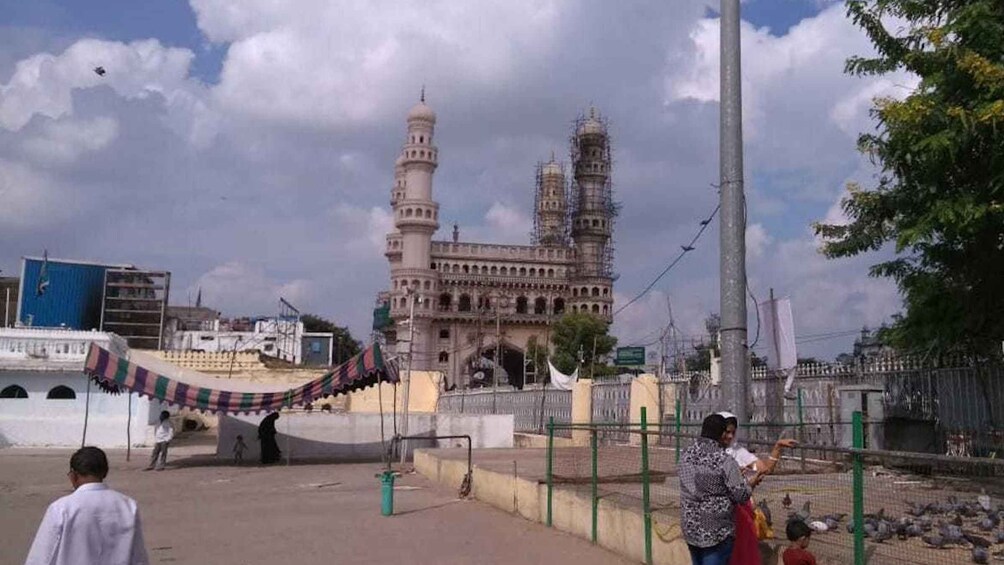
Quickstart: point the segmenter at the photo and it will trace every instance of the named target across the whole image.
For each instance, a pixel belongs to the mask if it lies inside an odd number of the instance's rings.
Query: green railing
[[[980,517],[989,519],[990,513],[977,507],[978,498],[993,510],[1004,507],[1004,460],[865,449],[866,423],[861,413],[855,413],[851,422],[832,423],[849,428],[851,446],[805,445],[784,454],[779,469],[754,491],[755,502],[771,512],[774,538],[763,541],[761,551],[772,552],[776,559],[787,544],[783,534],[789,514],[805,513],[811,525],[826,527],[814,535],[809,549],[824,557],[821,562],[864,564],[907,563],[930,564],[980,562],[984,548],[992,563],[994,553],[1004,551],[1004,519],[988,531]],[[601,500],[640,513],[644,529],[635,550],[649,563],[653,563],[653,543],[664,541],[672,523],[679,523],[679,495],[676,468],[683,450],[699,433],[699,424],[681,422],[678,418],[664,425],[651,423],[644,408],[639,423],[548,424],[546,479],[547,526],[553,526],[554,489],[571,489],[591,498],[590,536],[593,543],[602,543]],[[574,447],[556,447],[553,438],[557,429],[589,440],[587,444]],[[751,449],[771,447],[774,443],[753,439],[745,442]],[[744,435],[760,427],[762,435],[772,433],[768,424],[745,426]],[[938,524],[962,523],[961,529],[942,532]],[[626,444],[609,441],[612,437],[623,438],[626,434],[630,441]]]

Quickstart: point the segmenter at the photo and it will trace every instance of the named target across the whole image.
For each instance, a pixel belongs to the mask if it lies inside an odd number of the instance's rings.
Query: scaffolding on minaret
[[[602,248],[596,257],[591,261],[580,259],[580,265],[586,273],[593,273],[597,276],[616,279],[613,269],[614,249],[612,236],[615,222],[621,206],[613,200],[612,169],[613,162],[608,118],[598,115],[592,107],[588,115],[581,114],[574,120],[570,140],[570,155],[572,174],[569,185],[569,224],[572,238],[577,244],[586,239],[601,240]]]
[[[558,246],[568,246],[570,239],[570,234],[568,210],[568,186],[565,173],[565,168],[563,164],[556,162],[552,152],[551,160],[546,163],[541,161],[536,164],[535,175],[533,229],[531,236],[533,245]],[[556,181],[557,175],[550,175],[550,180],[546,179],[546,170],[553,173],[555,166],[560,173],[560,186],[552,186]],[[547,191],[556,187],[560,193],[560,197]]]

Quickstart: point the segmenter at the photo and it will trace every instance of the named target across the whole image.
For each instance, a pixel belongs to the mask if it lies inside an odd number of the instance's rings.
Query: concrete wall
[[[277,440],[284,457],[288,454],[293,458],[332,458],[344,461],[379,461],[383,452],[381,441],[381,416],[377,414],[336,414],[315,412],[283,412],[276,424],[279,433]],[[474,448],[513,447],[513,417],[509,415],[495,415],[489,416],[420,414],[409,416],[410,435],[471,435]],[[231,457],[237,434],[241,434],[250,450],[244,454],[247,461],[259,459],[260,445],[257,439],[257,427],[266,414],[239,416],[220,416],[217,455],[224,458]],[[462,440],[410,441],[409,450],[421,447],[452,447],[467,444]],[[383,415],[383,436],[388,444],[394,433],[392,414]]]
[[[442,373],[435,371],[412,371],[409,395],[409,413],[435,413],[440,393],[442,389]],[[349,394],[347,410],[351,412],[380,414],[382,398],[383,414],[392,414],[395,408],[395,386],[388,384],[382,384],[379,391],[376,387],[371,387]],[[398,384],[396,404],[399,411],[402,406],[404,387]],[[403,372],[400,377],[405,378]]]
[[[87,398],[87,379],[81,372],[57,372],[3,371],[0,375],[0,390],[10,385],[19,385],[27,391],[28,399],[0,399],[0,447],[79,447],[82,439]],[[126,447],[130,405],[129,394],[112,395],[104,392],[91,383],[86,444],[109,448]],[[134,446],[152,445],[153,425],[160,410],[159,403],[152,407],[148,399],[133,394],[131,404],[131,441]],[[76,398],[71,400],[46,399],[49,391],[59,385],[68,387],[76,392]]]

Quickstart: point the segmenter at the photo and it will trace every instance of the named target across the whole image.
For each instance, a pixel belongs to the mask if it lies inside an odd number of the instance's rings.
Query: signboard
[[[639,366],[645,364],[645,347],[621,347],[616,350],[615,366]]]

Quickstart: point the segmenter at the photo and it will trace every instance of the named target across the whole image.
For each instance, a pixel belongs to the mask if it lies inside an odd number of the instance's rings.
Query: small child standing
[[[169,443],[173,440],[174,433],[173,426],[169,420],[170,416],[169,412],[165,410],[160,413],[159,422],[155,429],[155,446],[148,466],[145,470],[149,471],[155,469],[160,472],[165,468]]]
[[[243,455],[247,448],[242,435],[237,435],[233,450],[234,461],[236,465],[242,465],[243,461]]]
[[[797,519],[790,520],[786,527],[786,535],[791,544],[784,552],[782,556],[784,565],[817,565],[817,562],[813,554],[806,549],[809,544],[812,530],[804,521]]]

